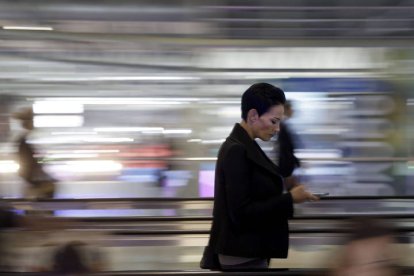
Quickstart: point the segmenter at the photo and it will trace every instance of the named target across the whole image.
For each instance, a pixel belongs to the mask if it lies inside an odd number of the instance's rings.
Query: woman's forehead
[[[276,105],[269,108],[269,109],[266,113],[267,115],[272,117],[276,117],[280,116],[284,114],[284,106],[282,105]]]

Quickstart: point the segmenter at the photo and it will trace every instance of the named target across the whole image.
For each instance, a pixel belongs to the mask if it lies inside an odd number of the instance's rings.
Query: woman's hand
[[[289,191],[295,187],[299,185],[300,185],[300,183],[297,178],[298,177],[291,175],[293,176],[286,177],[284,180],[285,186],[287,190],[288,191]]]
[[[306,190],[304,185],[297,185],[290,190],[293,200],[294,203],[302,203],[308,201],[316,201],[320,198],[312,194]]]

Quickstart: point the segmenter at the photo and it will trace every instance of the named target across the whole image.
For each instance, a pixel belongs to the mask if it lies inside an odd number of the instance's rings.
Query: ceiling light
[[[43,26],[3,26],[2,28],[5,30],[26,30],[43,31],[51,31],[54,29],[51,27],[45,26],[41,27]]]

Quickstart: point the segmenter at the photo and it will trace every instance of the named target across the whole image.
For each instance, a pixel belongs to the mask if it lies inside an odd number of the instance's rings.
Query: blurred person
[[[396,252],[393,246],[397,241],[391,226],[380,220],[366,218],[352,219],[351,227],[351,231],[348,242],[346,242],[339,255],[330,274],[332,276],[351,276],[355,275],[362,276],[388,276],[401,275],[398,262],[399,260],[399,252]]]
[[[18,223],[18,217],[9,209],[5,207],[7,206],[0,206],[0,229],[8,228],[16,226]]]
[[[58,275],[77,274],[88,273],[90,271],[87,266],[84,262],[81,249],[82,243],[75,242],[71,242],[64,245],[58,249],[53,258],[53,272],[60,274]]]
[[[283,117],[285,98],[285,94],[281,89],[266,83],[257,83],[248,88],[244,93],[241,100],[242,120],[235,125],[230,135],[222,145],[219,151],[215,174],[215,189],[212,226],[208,245],[204,251],[200,266],[209,269],[236,270],[268,269],[270,258],[287,258],[289,245],[289,236],[288,219],[292,217],[294,209],[293,204],[319,199],[307,191],[303,185],[298,185],[286,193],[282,193],[284,189],[283,178],[278,167],[270,160],[254,139],[258,138],[268,142],[279,129],[279,124]]]
[[[71,241],[64,244],[57,249],[53,257],[52,272],[56,273],[59,275],[76,275],[89,273],[102,271],[101,257],[100,259],[98,252],[93,251],[89,248],[87,248],[87,244],[80,241]]]
[[[25,194],[26,197],[33,198],[54,198],[56,180],[47,173],[37,158],[35,149],[28,141],[28,137],[35,127],[33,122],[34,116],[32,108],[25,108],[13,114],[13,118],[20,120],[21,124],[25,131],[17,140],[18,148],[18,159],[20,167],[19,172],[19,176],[23,178],[28,185]]]
[[[44,231],[56,231],[68,228],[69,226],[74,225],[74,222],[66,219],[54,217],[47,217],[32,213],[29,215],[22,215],[18,214],[9,206],[0,203],[0,233],[1,234],[6,230],[14,230],[10,232],[16,234],[16,229],[25,230],[30,231],[33,235],[30,240],[33,241],[33,237],[40,240],[44,239]],[[6,242],[1,240],[4,237],[0,235],[0,266],[0,271],[8,271],[13,270],[9,262],[10,260],[16,258],[10,255],[12,251],[19,246],[9,240]],[[16,262],[16,259],[11,261]]]
[[[11,229],[18,226],[19,224],[19,219],[17,215],[8,208],[5,206],[1,206],[0,204],[0,273],[1,271],[5,271],[9,270],[6,258],[8,257],[7,251],[4,247],[4,242],[1,240],[3,239],[2,235],[1,235],[4,230]]]
[[[295,169],[301,166],[300,160],[295,156],[295,150],[300,144],[300,140],[297,134],[292,127],[289,119],[293,116],[294,112],[293,106],[291,101],[287,100],[284,105],[284,117],[280,124],[280,130],[278,134],[278,138],[275,144],[278,153],[276,162],[279,167],[281,175],[285,178],[285,185],[288,191],[295,186],[298,185],[298,181],[297,177],[293,175]]]
[[[0,97],[0,143],[6,143],[10,133],[10,123],[9,119],[10,109],[12,105],[13,105],[17,98],[17,97],[12,95],[6,94],[1,94]]]

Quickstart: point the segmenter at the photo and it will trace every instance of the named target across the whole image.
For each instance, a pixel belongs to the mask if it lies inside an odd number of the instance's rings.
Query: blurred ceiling
[[[201,84],[210,85],[250,82],[240,76],[256,73],[288,72],[294,70],[282,67],[260,66],[260,61],[252,57],[252,68],[245,64],[232,63],[241,49],[253,50],[260,53],[260,49],[284,47],[285,51],[291,47],[366,47],[370,48],[404,46],[411,46],[414,33],[414,2],[391,0],[343,0],[339,1],[317,0],[258,0],[254,1],[232,0],[223,1],[215,0],[161,0],[147,1],[119,0],[105,1],[99,0],[55,1],[12,0],[0,2],[0,78],[1,84],[0,93],[27,96],[108,96],[117,95],[121,96],[160,95],[188,95],[190,87],[195,87]],[[231,54],[209,65],[211,53],[219,49],[230,49]],[[370,66],[347,68],[340,64],[335,70],[354,73],[363,70],[371,70]],[[332,69],[313,63],[309,70],[325,73]],[[206,88],[194,88],[198,93],[209,95],[211,89]],[[281,56],[271,54],[270,58]]]

